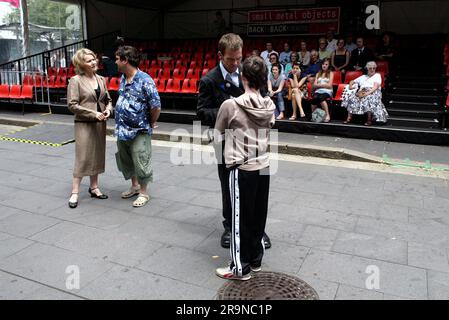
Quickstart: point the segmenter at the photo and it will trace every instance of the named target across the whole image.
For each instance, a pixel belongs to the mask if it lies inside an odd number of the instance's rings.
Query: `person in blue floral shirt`
[[[140,61],[139,54],[136,48],[129,46],[121,46],[116,52],[116,62],[119,71],[123,73],[118,93],[119,97],[115,109],[115,119],[116,125],[115,129],[118,151],[116,155],[117,166],[127,180],[131,179],[132,183],[130,189],[122,193],[121,197],[125,199],[138,195],[137,199],[133,203],[134,208],[144,206],[149,200],[147,189],[148,183],[153,181],[153,172],[151,162],[151,135],[160,114],[161,105],[160,98],[153,80],[149,75],[139,70],[138,66]]]

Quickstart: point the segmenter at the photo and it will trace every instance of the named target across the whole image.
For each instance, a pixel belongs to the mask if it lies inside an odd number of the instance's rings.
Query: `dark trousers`
[[[223,225],[225,229],[231,231],[232,218],[232,214],[230,194],[229,187],[229,171],[224,163],[224,158],[221,163],[218,164],[218,173],[220,181],[221,186],[222,200],[222,205]]]
[[[270,175],[261,175],[261,171],[247,171],[236,169],[232,169],[229,174],[229,186],[231,202],[232,216],[231,244],[230,251],[232,260],[231,264],[234,274],[241,276],[250,272],[250,266],[257,267],[261,265],[263,255],[265,250],[263,239],[267,216],[269,191]]]

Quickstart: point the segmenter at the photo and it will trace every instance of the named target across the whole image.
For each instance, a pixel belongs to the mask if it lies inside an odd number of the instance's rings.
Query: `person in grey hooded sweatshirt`
[[[230,170],[229,179],[229,185],[232,208],[232,224],[230,253],[231,257],[231,265],[216,269],[216,275],[222,278],[234,280],[250,280],[252,271],[257,272],[261,270],[262,257],[265,251],[263,237],[267,216],[270,178],[269,173],[269,161],[268,148],[269,132],[275,121],[274,111],[276,107],[269,97],[262,97],[259,90],[267,84],[267,68],[263,60],[256,56],[251,56],[244,61],[242,67],[242,77],[245,93],[237,98],[232,98],[223,102],[218,113],[215,127],[216,141],[225,138],[224,157],[227,169]]]

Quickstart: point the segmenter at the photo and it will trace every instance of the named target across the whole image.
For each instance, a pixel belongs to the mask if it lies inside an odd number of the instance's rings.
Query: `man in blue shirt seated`
[[[315,80],[315,76],[321,69],[321,60],[319,60],[319,56],[317,51],[315,50],[311,50],[311,54],[310,52],[311,59],[309,67],[301,74],[301,78],[303,78],[309,75],[310,75],[309,82],[314,82]]]
[[[153,172],[151,162],[151,135],[160,114],[161,105],[160,98],[153,80],[149,75],[139,70],[138,67],[140,60],[139,54],[136,48],[129,46],[121,46],[116,52],[116,63],[119,71],[123,74],[121,78],[120,87],[118,92],[119,96],[115,109],[115,132],[118,150],[116,157],[118,167],[126,180],[131,179],[132,183],[130,189],[122,193],[122,198],[130,198],[138,194],[137,198],[133,203],[134,208],[144,206],[149,200],[147,189],[148,183],[153,181]]]

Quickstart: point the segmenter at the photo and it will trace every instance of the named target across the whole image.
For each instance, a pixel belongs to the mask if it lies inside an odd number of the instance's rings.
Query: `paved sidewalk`
[[[440,146],[420,145],[359,139],[355,139],[318,135],[297,134],[285,133],[279,133],[279,140],[280,152],[286,152],[306,156],[308,155],[318,157],[356,160],[382,162],[386,159],[390,163],[397,165],[404,165],[413,164],[425,167],[426,161],[432,167],[443,169],[449,171],[449,154],[447,146]],[[0,111],[0,124],[8,121],[13,123],[28,122],[43,122],[73,124],[73,115],[26,113],[23,117],[19,112],[4,111]],[[159,123],[159,127],[155,132],[159,139],[167,139],[174,130],[181,130],[189,134],[193,133],[193,125],[166,123]],[[108,123],[108,127],[112,132],[114,125],[112,118]],[[203,132],[208,128],[203,126],[201,131]]]
[[[101,189],[111,197],[107,200],[92,199],[87,195],[88,181],[84,180],[79,207],[73,211],[67,207],[74,157],[74,144],[52,147],[5,141],[0,142],[0,299],[213,299],[218,290],[225,282],[214,275],[214,269],[228,261],[228,251],[219,246],[221,232],[221,200],[216,167],[212,165],[173,165],[170,160],[170,143],[154,141],[153,158],[155,181],[150,187],[151,201],[147,206],[135,209],[131,207],[132,200],[120,200],[120,192],[129,187],[116,168],[114,156],[116,149],[115,142],[108,138],[107,149],[107,170],[100,178]],[[449,187],[446,179],[427,177],[423,169],[394,169],[384,165],[346,162],[336,161],[289,156],[289,161],[280,161],[278,173],[272,177],[267,232],[272,239],[273,247],[266,252],[263,264],[264,270],[282,272],[300,277],[314,287],[321,299],[449,299]],[[66,285],[73,271],[69,266],[77,266],[80,272],[80,289],[69,290]],[[370,270],[379,271],[379,287],[368,291],[367,284]],[[0,125],[0,135],[10,128]]]

